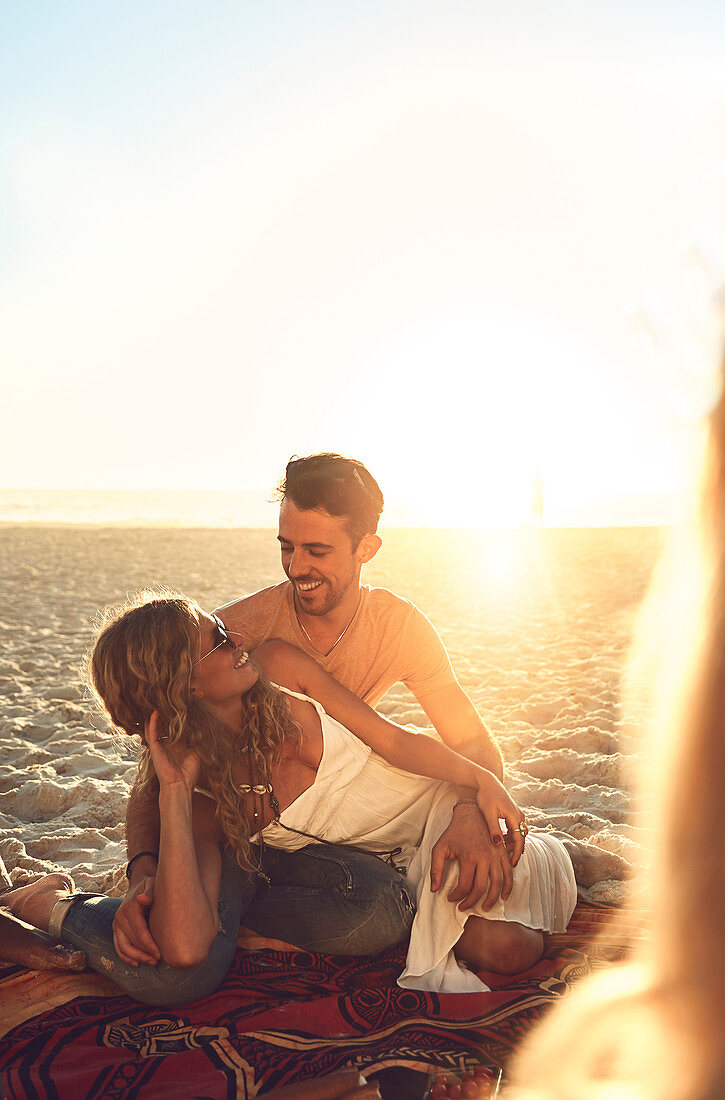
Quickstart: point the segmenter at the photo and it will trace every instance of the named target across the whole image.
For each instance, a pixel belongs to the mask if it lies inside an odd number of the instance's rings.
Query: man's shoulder
[[[351,640],[371,655],[376,668],[384,667],[384,674],[381,678],[382,692],[399,680],[407,684],[416,696],[426,695],[454,681],[449,659],[439,634],[423,612],[410,600],[387,589],[366,587],[362,617],[358,620],[356,636]]]
[[[372,611],[383,613],[389,612],[410,613],[411,609],[417,610],[411,601],[385,588],[363,585],[363,589],[367,607]]]
[[[387,589],[364,586],[365,595],[365,604],[367,613],[370,619],[382,622],[390,622],[399,625],[419,619],[426,619],[423,613],[412,601]]]

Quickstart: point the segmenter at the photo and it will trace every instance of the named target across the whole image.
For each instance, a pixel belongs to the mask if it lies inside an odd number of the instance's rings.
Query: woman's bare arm
[[[136,780],[130,793],[126,813],[127,855],[132,862],[127,893],[115,915],[113,925],[114,946],[118,954],[126,963],[136,966],[142,964],[154,965],[159,961],[160,953],[149,928],[147,914],[153,900],[158,859],[160,824],[158,794],[142,792]]]
[[[343,724],[391,764],[403,770],[475,789],[479,806],[486,819],[492,838],[501,835],[499,819],[503,818],[514,837],[514,861],[518,860],[523,848],[523,836],[517,831],[523,815],[497,778],[488,770],[462,756],[438,741],[403,728],[383,717],[339,683],[303,652],[285,642],[274,640],[254,649],[254,659],[268,676],[281,685],[308,695],[320,702],[328,713]]]
[[[151,931],[165,962],[174,967],[190,967],[203,961],[217,933],[217,914],[221,864],[219,837],[212,810],[204,797],[193,793],[199,777],[199,759],[194,752],[174,754],[159,741],[157,712],[154,712],[146,730],[150,752],[159,783],[160,836],[159,857],[154,896],[149,919]]]

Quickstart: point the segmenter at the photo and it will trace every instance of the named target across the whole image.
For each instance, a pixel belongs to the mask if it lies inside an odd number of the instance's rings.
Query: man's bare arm
[[[419,696],[419,701],[429,719],[445,743],[463,755],[491,771],[499,780],[503,780],[504,769],[503,758],[498,745],[473,704],[459,684],[454,683],[427,696]]]
[[[455,889],[448,894],[448,899],[466,911],[483,898],[484,909],[490,909],[500,897],[505,900],[509,897],[513,883],[512,863],[499,836],[494,844],[485,820],[475,805],[461,804],[454,809],[450,823],[432,850],[431,887],[435,892],[443,882],[446,864],[450,860],[458,861],[458,881]],[[426,696],[419,696],[418,700],[442,739],[452,748],[489,770],[500,779],[504,777],[503,759],[498,745],[463,689],[456,683]],[[459,798],[473,798],[475,793],[465,788],[458,788]]]

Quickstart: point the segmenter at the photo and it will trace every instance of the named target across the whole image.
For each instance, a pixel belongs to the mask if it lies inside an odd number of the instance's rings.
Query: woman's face
[[[211,706],[224,710],[225,706],[237,702],[258,680],[258,670],[241,645],[235,644],[241,641],[240,636],[226,632],[224,624],[205,612],[200,611],[198,649],[193,661],[191,681],[192,693],[204,698]]]

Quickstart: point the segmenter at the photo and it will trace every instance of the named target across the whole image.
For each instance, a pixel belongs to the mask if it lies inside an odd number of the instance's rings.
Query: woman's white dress
[[[394,857],[396,866],[405,870],[409,888],[417,894],[417,911],[411,931],[406,966],[397,983],[401,986],[445,992],[484,991],[489,987],[457,960],[452,951],[469,915],[516,922],[547,932],[565,930],[576,903],[576,885],[571,861],[560,840],[546,833],[529,833],[524,852],[514,872],[512,893],[505,902],[500,899],[485,913],[478,904],[464,913],[446,899],[457,881],[457,863],[448,862],[444,882],[435,894],[430,889],[431,850],[449,823],[457,795],[453,786],[433,779],[417,776],[388,764],[345,727],[329,716],[318,702],[288,690],[281,689],[313,704],[319,714],[323,740],[322,756],[314,783],[283,810],[280,820],[287,828],[298,829],[332,843],[356,845],[373,852],[386,852],[400,845],[402,852]],[[309,837],[289,832],[274,820],[263,829],[264,842],[275,849],[296,850],[311,843]]]

